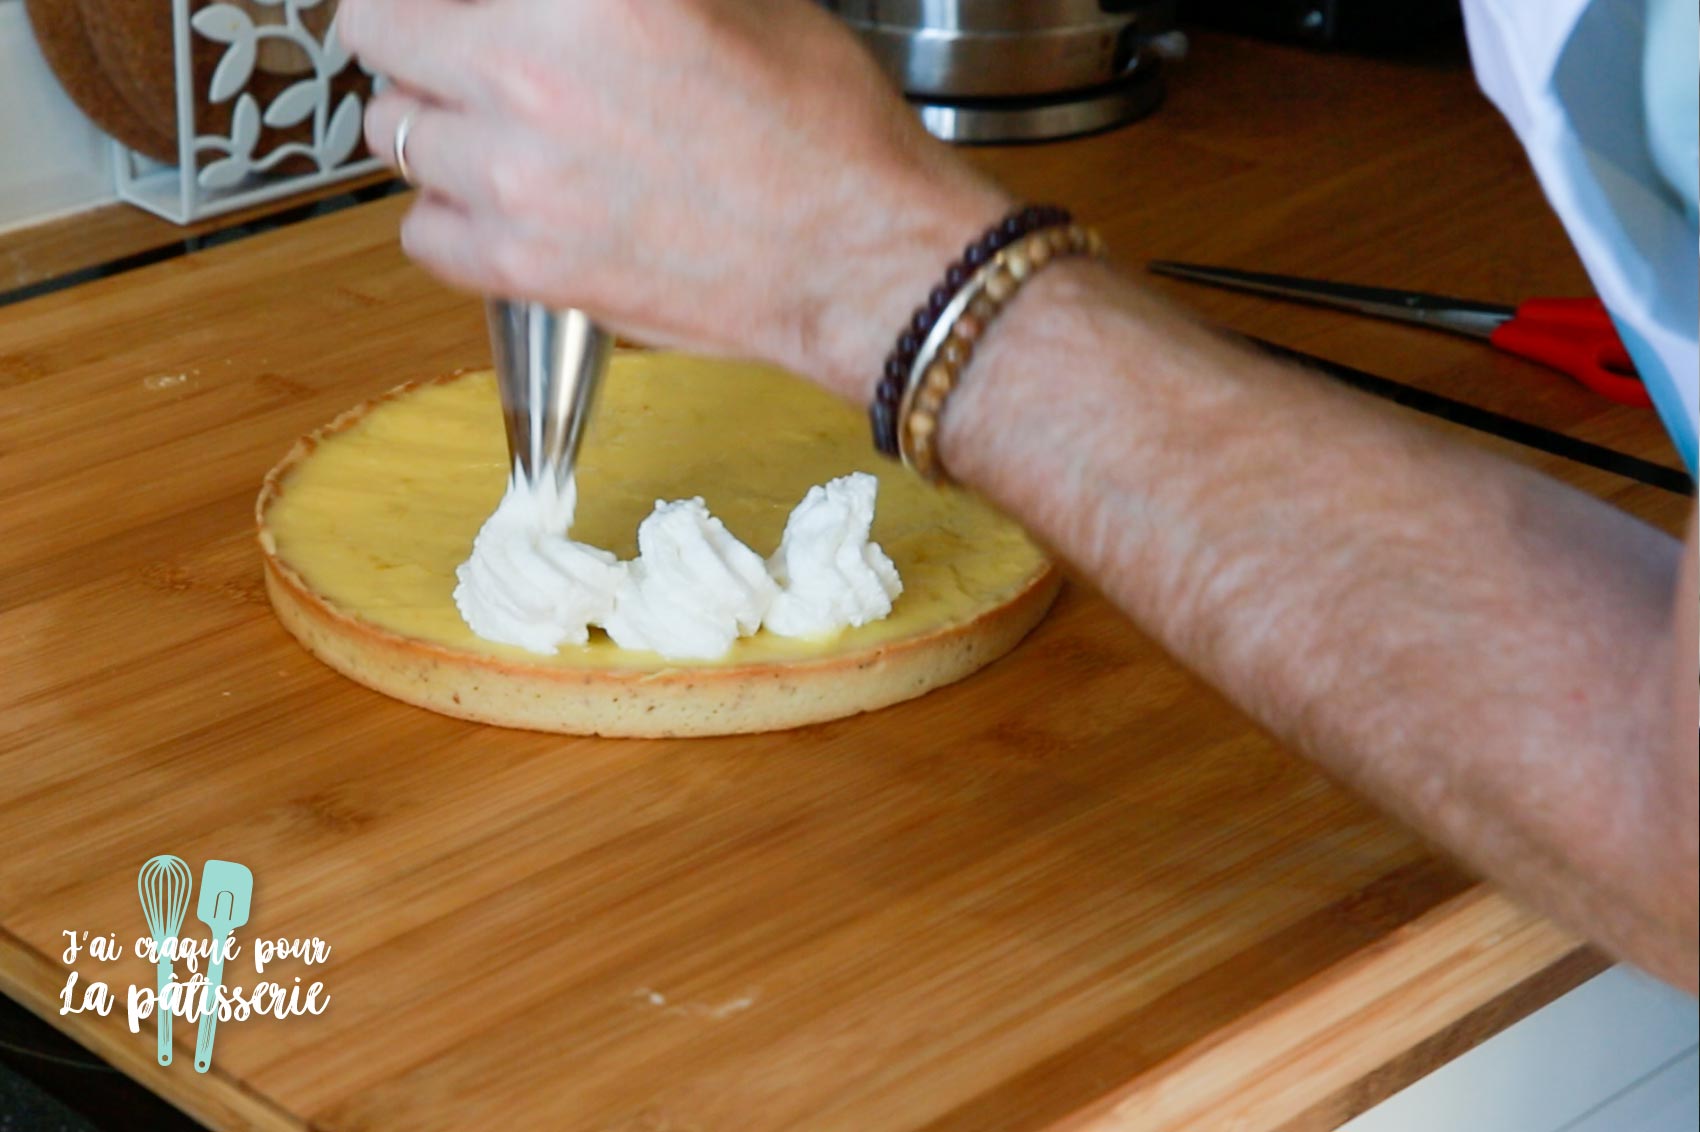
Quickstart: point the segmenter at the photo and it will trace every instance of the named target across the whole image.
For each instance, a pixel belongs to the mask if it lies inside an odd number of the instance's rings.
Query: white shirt
[[[1480,83],[1522,140],[1546,195],[1568,231],[1602,301],[1607,306],[1668,431],[1691,473],[1696,472],[1700,385],[1700,235],[1692,170],[1700,94],[1700,7],[1692,0],[1463,0],[1472,55]]]

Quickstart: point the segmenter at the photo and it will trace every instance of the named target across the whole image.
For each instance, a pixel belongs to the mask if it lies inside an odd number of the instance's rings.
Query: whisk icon
[[[158,962],[158,986],[160,997],[155,1009],[158,1061],[163,1067],[172,1062],[172,1013],[167,1007],[165,992],[174,977],[172,960],[166,950],[166,941],[178,935],[185,917],[193,884],[193,875],[188,865],[178,857],[167,854],[153,857],[143,865],[138,875],[138,892],[149,930],[160,951]]]

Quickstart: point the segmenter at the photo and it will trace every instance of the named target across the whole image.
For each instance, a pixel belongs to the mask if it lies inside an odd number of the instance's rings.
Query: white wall
[[[1693,1132],[1700,1123],[1700,1091],[1695,1075],[1700,1016],[1694,1000],[1621,966],[1610,970],[1532,1015],[1343,1127],[1339,1132]]]
[[[21,0],[0,0],[0,231],[115,200],[107,140],[64,94],[39,53]]]

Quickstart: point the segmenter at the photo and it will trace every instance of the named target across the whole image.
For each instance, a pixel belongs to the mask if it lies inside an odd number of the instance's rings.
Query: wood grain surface
[[[0,232],[0,301],[6,292],[83,271],[98,271],[115,261],[146,257],[163,258],[186,243],[197,246],[223,240],[236,229],[285,215],[305,213],[343,196],[364,191],[376,197],[394,177],[385,169],[185,225],[178,225],[135,207],[120,203],[107,204],[45,222]]]
[[[404,262],[394,237],[406,198],[381,202],[0,310],[0,988],[212,1127],[336,1132],[499,1127],[642,1132],[1328,1128],[1601,968],[1599,957],[1471,879],[1276,745],[1079,585],[1016,653],[965,683],[876,714],[788,733],[720,740],[608,741],[505,732],[430,715],[343,681],[292,643],[265,605],[250,513],[261,476],[298,434],[389,385],[486,359],[479,307]],[[1154,119],[1096,139],[974,155],[1024,193],[1066,201],[1103,226],[1123,261],[1194,259],[1504,299],[1587,289],[1511,138],[1458,64],[1364,62],[1204,37]],[[151,1023],[131,1035],[122,1016],[57,1015],[64,930],[142,934],[135,870],[162,852],[245,862],[257,877],[250,935],[328,940],[329,964],[278,963],[265,978],[323,980],[331,1002],[322,1016],[224,1024],[211,1074],[194,1074],[179,1022],[177,1065],[155,1066]],[[1606,404],[1543,371],[1443,336],[1162,283],[1163,290],[1231,325],[1653,460],[1674,461],[1652,416]],[[1542,456],[1535,463],[1672,529],[1686,500]],[[134,959],[74,965],[83,979],[150,985],[152,968]],[[243,957],[226,982],[258,979]]]

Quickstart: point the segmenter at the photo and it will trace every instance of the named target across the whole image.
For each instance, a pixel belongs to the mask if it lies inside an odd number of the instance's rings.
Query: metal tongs
[[[536,486],[550,485],[559,493],[572,478],[579,446],[611,351],[612,339],[580,309],[555,310],[537,303],[492,299],[487,302],[487,316],[513,474]]]

